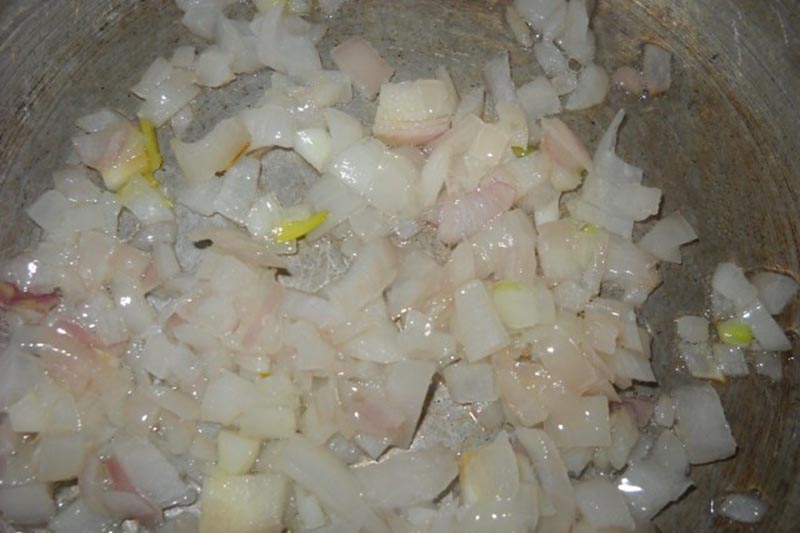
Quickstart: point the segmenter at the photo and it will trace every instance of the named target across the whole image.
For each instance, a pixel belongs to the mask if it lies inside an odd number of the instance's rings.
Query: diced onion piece
[[[74,143],[83,163],[99,171],[107,188],[112,191],[116,191],[127,182],[132,175],[149,170],[149,163],[145,147],[145,138],[130,122],[126,121],[118,124],[109,129],[76,137]]]
[[[295,132],[294,150],[300,155],[320,173],[324,172],[327,168],[333,154],[331,135],[325,129],[319,128],[310,128]]]
[[[381,519],[371,510],[362,497],[363,487],[351,470],[328,451],[315,446],[304,437],[296,436],[291,438],[281,456],[278,466],[279,470],[314,495],[331,511],[356,528],[364,527],[368,531],[378,533],[388,533],[389,529]]]
[[[576,60],[583,65],[590,63],[594,56],[595,50],[595,38],[593,33],[589,28],[589,15],[587,7],[587,0],[570,0],[567,4],[564,32],[560,40],[560,44],[569,57]]]
[[[565,3],[563,0],[514,0],[513,4],[516,9],[531,25],[537,33],[541,33],[545,27],[546,22],[561,5]]]
[[[517,96],[520,103],[528,115],[532,119],[537,119],[546,116],[555,114],[561,111],[561,103],[556,92],[551,83],[546,77],[540,76],[521,86],[517,90]]]
[[[160,506],[168,506],[183,501],[188,491],[187,485],[180,479],[178,471],[167,459],[160,450],[148,441],[135,437],[117,437],[114,442],[112,448],[114,460],[118,462],[125,474],[137,491],[144,497]]]
[[[676,319],[677,333],[682,340],[692,343],[703,343],[708,341],[709,335],[708,330],[709,324],[708,320],[700,316],[683,316]]]
[[[284,507],[289,498],[289,486],[285,476],[272,473],[263,473],[255,475],[233,476],[218,472],[205,477],[200,505],[199,533],[215,533],[221,531],[233,533],[248,533],[254,531],[280,531],[283,526]]]
[[[456,336],[463,345],[467,359],[472,362],[485,358],[508,344],[509,337],[493,305],[490,297],[484,285],[479,281],[472,281],[457,289],[455,295]]]
[[[636,96],[641,95],[644,89],[644,79],[641,73],[632,67],[628,66],[622,66],[613,73],[612,78],[612,85],[620,88],[628,94]]]
[[[527,48],[533,46],[533,41],[530,30],[518,11],[513,5],[506,6],[505,18],[515,38],[520,45]]]
[[[633,530],[635,525],[629,511],[624,497],[610,481],[600,478],[590,479],[575,484],[575,492],[578,508],[583,516],[592,527],[598,530],[609,528],[619,528],[625,530]]]
[[[344,112],[334,108],[328,108],[323,111],[331,138],[333,155],[335,156],[339,154],[351,145],[364,137],[364,131],[360,121],[354,117]]]
[[[495,105],[504,102],[512,102],[516,100],[516,89],[511,78],[508,52],[504,51],[497,54],[483,67],[483,76],[486,86],[494,101]]]
[[[308,72],[321,70],[321,63],[319,54],[314,45],[315,34],[313,25],[301,18],[285,13],[283,4],[279,3],[254,18],[251,24],[251,29],[255,36],[257,58],[262,64],[279,72],[295,75]]]
[[[419,145],[424,144],[439,136],[449,127],[450,118],[457,104],[442,80],[424,79],[411,82],[391,83],[384,83],[381,88],[373,131],[376,137],[390,145]]]
[[[240,115],[250,135],[251,142],[249,146],[250,150],[266,147],[277,146],[283,148],[294,148],[296,129],[296,121],[284,107],[271,104],[267,104],[261,107],[243,110]]]
[[[218,432],[217,439],[217,448],[218,466],[228,474],[235,475],[239,475],[247,473],[251,468],[255,462],[261,445],[260,441],[242,436],[232,431],[226,430]]]
[[[137,113],[139,117],[151,120],[156,127],[160,127],[168,120],[193,100],[200,92],[200,88],[193,83],[193,75],[181,69],[173,69],[170,75],[151,90]]]
[[[557,165],[568,171],[579,174],[585,170],[591,170],[593,166],[591,158],[582,142],[568,126],[559,119],[555,118],[542,119],[543,134],[541,148],[551,159]]]
[[[450,397],[457,403],[464,404],[478,402],[487,402],[496,400],[498,396],[494,382],[494,377],[491,365],[480,363],[475,364],[457,364],[446,367],[443,373]]]
[[[172,208],[174,204],[162,192],[154,188],[141,176],[135,175],[118,191],[118,197],[121,204],[129,210],[144,224],[153,224],[175,220]]]
[[[800,286],[795,280],[786,275],[773,272],[760,272],[751,277],[751,282],[758,290],[758,297],[768,312],[772,315],[777,315],[781,313],[789,302],[794,298],[797,293]]]
[[[207,47],[198,57],[195,66],[195,79],[197,84],[203,86],[216,88],[231,82],[235,77],[231,65],[233,58],[231,54],[215,46]]]
[[[500,432],[492,443],[478,449],[466,450],[462,455],[459,476],[462,500],[465,505],[469,505],[513,498],[519,489],[519,473],[516,456],[506,433]]]
[[[437,446],[424,450],[404,451],[378,463],[364,465],[353,470],[365,490],[365,496],[386,509],[406,508],[411,506],[429,504],[444,491],[458,474],[458,463],[453,452],[441,446]]]
[[[331,50],[331,58],[338,68],[348,75],[356,89],[370,101],[376,97],[382,85],[390,80],[395,71],[380,55],[371,44],[361,37],[350,37]]]
[[[724,379],[713,356],[711,346],[707,343],[694,344],[682,341],[678,344],[678,349],[680,356],[685,362],[691,374],[695,377],[707,379],[722,380]]]
[[[765,518],[768,508],[765,502],[755,494],[744,494],[731,494],[726,496],[722,501],[718,507],[720,515],[731,520],[742,523],[751,524],[759,523]]]
[[[493,287],[492,296],[495,307],[500,318],[507,327],[514,329],[522,329],[541,324],[552,323],[555,319],[556,314],[554,301],[551,292],[544,286],[537,284],[532,287],[521,283],[505,281],[498,283]]]
[[[55,514],[56,508],[52,495],[52,489],[50,485],[45,483],[31,483],[26,485],[16,486],[0,486],[0,511],[5,519],[12,521],[16,524],[33,526],[45,524],[49,518]]]
[[[339,155],[331,164],[332,172],[353,190],[363,196],[373,205],[384,213],[392,215],[411,215],[417,210],[413,187],[418,179],[418,171],[411,161],[391,151],[378,140],[369,138],[353,144]]]
[[[469,115],[473,115],[480,118],[483,115],[485,102],[485,88],[481,85],[474,88],[462,96],[454,113],[452,123],[456,124]]]
[[[198,183],[212,179],[216,173],[226,170],[242,155],[249,145],[250,141],[249,132],[241,120],[237,118],[231,118],[220,121],[202,140],[191,143],[185,143],[177,139],[172,139],[171,146],[180,166],[184,176],[191,182]]]
[[[653,518],[659,511],[671,502],[676,500],[692,485],[691,480],[682,475],[677,475],[661,466],[650,462],[638,462],[629,466],[617,482],[617,487],[628,500],[632,514],[635,518],[646,520]]]
[[[679,212],[674,212],[658,221],[651,229],[637,244],[641,248],[660,259],[675,263],[681,263],[679,247],[697,239],[697,234],[685,219]]]
[[[654,44],[648,43],[644,45],[643,60],[643,74],[645,87],[650,95],[654,96],[665,92],[670,88],[671,82],[671,73],[670,69],[671,55],[668,51]]]
[[[692,464],[702,464],[728,458],[736,452],[736,443],[732,435],[718,396],[716,392],[709,384],[690,384],[677,387],[672,393],[675,404],[676,414],[676,432],[686,446],[689,459]]]
[[[553,78],[565,74],[570,74],[574,77],[576,75],[569,70],[567,59],[556,45],[551,42],[543,40],[537,43],[534,47],[534,54],[537,61],[547,76]],[[575,87],[572,87],[569,92]]]
[[[105,107],[97,111],[81,117],[75,121],[76,126],[86,133],[93,133],[107,129],[115,126],[126,121],[124,117],[118,113]]]
[[[437,230],[437,237],[444,243],[451,244],[474,235],[488,222],[507,211],[512,206],[515,196],[515,190],[513,186],[503,181],[491,179],[480,185],[478,189],[455,199],[447,199],[439,205],[439,222]]]
[[[721,372],[727,376],[743,376],[749,373],[747,362],[743,348],[738,346],[732,346],[721,343],[715,343],[712,347],[714,356]]]
[[[545,422],[544,428],[558,446],[563,447],[594,446],[609,446],[611,442],[610,423],[607,398],[603,396],[587,396],[568,400],[554,410]]]
[[[608,93],[610,86],[610,78],[604,68],[594,64],[585,66],[579,75],[577,87],[568,97],[565,107],[568,110],[580,110],[589,108],[598,105],[604,101]]]
[[[775,382],[780,382],[783,377],[783,359],[780,353],[766,351],[756,351],[753,355],[753,363],[757,374],[766,376]]]

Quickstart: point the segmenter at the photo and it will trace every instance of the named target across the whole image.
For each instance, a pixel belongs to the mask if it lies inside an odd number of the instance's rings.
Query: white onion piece
[[[592,161],[584,145],[577,136],[564,122],[556,118],[542,119],[543,135],[541,145],[542,151],[549,156],[553,163],[570,172],[579,173],[583,170],[590,170],[594,167]]]
[[[258,179],[260,172],[260,161],[249,157],[244,157],[231,167],[222,178],[223,184],[213,204],[215,211],[229,219],[240,224],[244,224],[251,209],[257,189]]]
[[[323,111],[331,138],[333,155],[338,155],[351,145],[360,140],[364,137],[364,130],[359,120],[351,115],[337,109],[329,108]]]
[[[245,533],[253,531],[278,531],[282,529],[284,508],[289,497],[289,488],[287,480],[284,476],[273,473],[265,473],[253,475],[233,476],[217,471],[212,475],[205,477],[202,490],[201,509],[198,529],[198,533],[211,533],[217,531],[227,531],[233,533]]]
[[[183,46],[180,46],[174,49],[170,61],[173,67],[186,69],[187,70],[192,70],[194,66],[196,51],[195,47],[190,45]]]
[[[473,115],[480,118],[483,115],[485,103],[485,87],[482,85],[478,85],[462,96],[454,113],[452,122],[455,124],[459,122],[468,115]]]
[[[561,111],[561,104],[557,94],[549,80],[544,77],[536,77],[531,81],[517,89],[518,100],[530,118],[537,119],[546,116],[555,114]]]
[[[309,234],[309,239],[316,239],[346,219],[366,206],[366,202],[364,198],[337,177],[325,175],[311,187],[307,196],[307,201],[317,211],[326,210],[329,214],[324,223]]]
[[[216,23],[219,15],[221,11],[221,7],[211,2],[206,3],[188,4],[185,10],[184,16],[181,21],[192,33],[207,40],[214,40]]]
[[[639,462],[631,464],[617,482],[617,487],[629,501],[631,512],[634,517],[644,520],[652,519],[659,511],[671,502],[677,500],[692,484],[688,478],[670,471],[657,464],[648,462]]]
[[[557,446],[562,447],[595,446],[609,446],[611,442],[610,424],[607,398],[600,396],[588,396],[564,402],[555,410],[551,414],[545,422],[544,429],[553,439]]]
[[[158,85],[165,81],[173,73],[173,65],[163,57],[159,57],[148,66],[139,82],[131,88],[131,92],[143,99],[147,99],[151,97],[157,89]],[[97,131],[104,128],[100,128],[92,131]],[[81,125],[78,126],[86,131]]]
[[[376,97],[382,85],[390,80],[395,71],[380,55],[370,43],[360,37],[351,37],[338,45],[331,50],[331,57],[336,66],[343,72],[349,76],[355,88],[365,97],[370,100]]]
[[[599,530],[606,528],[620,528],[624,530],[634,530],[634,523],[626,504],[624,497],[610,481],[600,478],[580,482],[575,484],[575,493],[578,508],[583,516],[592,527]]]
[[[654,44],[648,43],[644,45],[643,58],[643,74],[645,87],[650,95],[653,96],[666,92],[669,88],[671,84],[671,74],[670,70],[671,54],[666,50]]]
[[[625,115],[624,110],[620,109],[615,116],[597,146],[593,159],[595,174],[605,179],[619,182],[628,183],[640,184],[643,176],[643,170],[627,163],[618,157],[615,152],[618,132],[620,126]]]
[[[765,308],[760,301],[756,300],[755,301],[743,306],[739,310],[740,319],[752,330],[753,335],[763,349],[770,351],[789,351],[792,347],[791,342],[782,329]]]
[[[198,57],[195,67],[195,80],[198,85],[216,88],[226,84],[233,80],[235,76],[231,66],[233,59],[232,54],[215,46],[210,46],[203,51]]]
[[[721,372],[727,376],[746,376],[749,372],[747,362],[743,348],[736,346],[732,346],[722,343],[716,343],[712,346],[714,357]]]
[[[749,524],[753,524],[761,522],[766,515],[768,508],[765,502],[755,494],[741,493],[743,494],[731,494],[726,496],[719,505],[719,514],[724,517],[737,522]]]
[[[484,285],[479,281],[472,281],[457,289],[454,298],[456,315],[455,335],[464,347],[465,355],[471,363],[489,356],[509,343],[509,336],[495,310],[490,297]]]
[[[118,113],[106,108],[104,108],[84,116],[76,120],[76,126],[87,133],[92,133],[104,130],[127,120]]]
[[[637,425],[637,420],[632,408],[627,404],[623,404],[623,406],[613,412],[610,419],[611,427],[611,444],[607,450],[608,462],[617,470],[624,468],[628,461],[632,450],[639,440],[640,434]]]
[[[649,294],[660,282],[656,266],[656,259],[642,251],[631,243],[618,237],[612,236],[609,241],[606,263],[607,270],[603,279],[622,288],[625,292],[623,301],[635,305],[641,305]]]
[[[284,6],[281,2],[253,19],[251,29],[255,35],[257,55],[260,62],[267,66],[279,72],[294,74],[321,70],[321,64],[319,54],[314,45],[312,34],[313,27],[303,19],[294,19],[284,14]],[[304,24],[294,24],[298,27],[291,27],[293,20],[298,20]]]
[[[450,397],[457,403],[464,404],[479,402],[487,402],[496,400],[498,396],[494,382],[494,377],[491,365],[480,363],[476,364],[458,364],[447,367],[443,373]]]
[[[467,506],[495,501],[511,499],[516,496],[520,486],[519,472],[516,455],[505,432],[500,432],[494,440],[489,444],[480,448],[465,451],[462,457],[459,475],[462,502]]]
[[[177,113],[200,93],[200,88],[194,85],[192,75],[182,69],[173,69],[170,75],[151,90],[138,112],[138,116],[152,121],[156,127],[159,127]]]
[[[417,170],[411,161],[391,151],[377,139],[368,138],[352,145],[339,155],[331,164],[332,172],[353,190],[363,196],[373,205],[385,214],[412,215],[416,210],[413,187],[419,179]]]
[[[676,432],[686,446],[689,459],[692,464],[701,464],[728,458],[736,452],[736,443],[732,435],[726,419],[717,392],[708,384],[692,384],[677,387],[672,393],[676,411]]]
[[[61,435],[41,435],[32,458],[38,481],[43,482],[51,482],[71,480],[76,478],[80,472],[84,457],[87,451],[87,444],[85,435],[78,433],[69,433]]]
[[[353,470],[364,488],[366,497],[375,502],[385,509],[406,507],[430,503],[445,490],[458,474],[458,463],[452,451],[440,446],[423,450],[400,452],[381,462],[362,466]]]
[[[376,239],[364,245],[354,262],[350,266],[345,276],[325,288],[324,292],[344,309],[349,310],[356,310],[375,300],[393,282],[397,275],[397,258],[395,248],[385,239]]]
[[[650,458],[652,461],[670,471],[680,475],[685,475],[689,470],[689,460],[685,447],[678,437],[670,430],[661,431],[661,433],[652,446]]]
[[[492,96],[495,106],[502,102],[512,102],[516,100],[516,89],[511,78],[508,52],[504,51],[494,56],[483,68],[483,78],[490,95]]]
[[[654,421],[659,425],[665,427],[672,427],[674,423],[675,407],[671,396],[665,394],[661,394],[656,403],[654,413]]]
[[[768,312],[772,315],[777,315],[781,313],[789,302],[794,298],[797,293],[800,286],[795,280],[786,275],[773,272],[759,272],[751,278],[751,282],[758,290],[758,297]]]
[[[578,76],[577,86],[574,92],[569,95],[565,107],[568,110],[578,110],[587,109],[603,102],[607,96],[610,86],[610,78],[606,71],[601,67],[594,64],[590,64],[585,67]]]
[[[457,103],[450,93],[446,84],[442,80],[423,79],[411,82],[391,83],[384,83],[381,88],[373,129],[374,136],[390,145],[420,145],[428,142],[442,134],[449,126],[451,116]]]
[[[663,260],[675,263],[681,263],[679,247],[697,239],[697,234],[685,219],[679,212],[675,212],[658,221],[644,237],[637,243],[642,249]]]
[[[324,172],[328,165],[333,154],[331,136],[326,130],[319,128],[310,128],[295,132],[294,150],[310,164],[320,173]]]
[[[506,326],[513,329],[522,329],[534,326],[538,324],[546,324],[554,322],[556,317],[555,305],[552,293],[542,284],[537,283],[532,287],[525,285],[515,287],[495,289],[492,294],[495,307],[501,319]]]
[[[595,49],[595,37],[593,32],[588,28],[589,24],[589,17],[586,0],[570,0],[567,4],[566,18],[564,24],[564,31],[559,43],[569,57],[576,60],[581,64],[586,65],[590,63],[594,57]]]
[[[187,495],[188,487],[180,478],[176,469],[153,444],[143,439],[130,437],[119,437],[114,440],[112,448],[114,459],[118,462],[132,484],[141,495],[162,506],[173,505],[182,501]]]
[[[531,459],[538,479],[544,494],[554,509],[554,513],[548,516],[543,515],[540,521],[540,527],[546,530],[559,531],[567,531],[575,520],[577,509],[575,491],[571,483],[557,447],[548,435],[542,430],[527,428],[516,428],[516,434]]]
[[[548,41],[540,41],[534,47],[534,52],[537,62],[548,77],[558,76],[563,74],[569,72],[568,61],[556,45]]]
[[[230,57],[230,67],[233,73],[248,73],[258,71],[263,65],[257,55],[255,37],[247,23],[239,20],[230,20],[220,14],[216,23],[216,43],[222,51],[226,52]]]
[[[628,66],[623,66],[616,70],[612,76],[612,85],[619,87],[627,93],[636,96],[641,95],[644,89],[644,79],[641,73],[632,67]]]
[[[760,351],[756,351],[753,355],[755,369],[757,374],[766,376],[776,382],[781,382],[783,375],[783,361],[781,355],[774,352]]]
[[[278,468],[286,475],[318,498],[328,510],[333,512],[356,529],[363,527],[376,533],[389,533],[387,526],[369,507],[362,498],[363,488],[355,476],[348,468],[329,452],[313,445],[305,437],[293,436],[281,456]]]
[[[246,149],[250,142],[249,132],[240,118],[230,118],[221,121],[202,139],[193,143],[185,143],[173,138],[170,143],[183,174],[190,182],[198,183],[212,179],[217,172],[222,172],[232,165]]]
[[[55,517],[53,517],[48,526],[55,533],[85,533],[91,531],[102,531],[113,526],[115,521],[106,516],[96,513],[85,503],[83,498],[79,498],[67,506],[61,509]]]
[[[172,116],[170,120],[170,126],[172,129],[175,136],[179,137],[183,137],[193,120],[194,116],[191,106],[188,103]]]
[[[563,0],[514,0],[513,5],[520,15],[524,17],[537,33],[541,33],[544,28],[545,22],[561,5],[567,3]]]
[[[700,316],[683,316],[676,319],[677,333],[682,340],[692,343],[703,343],[708,342],[709,336],[709,324],[708,320]]]
[[[692,376],[705,379],[723,380],[723,376],[715,359],[712,352],[711,347],[708,343],[702,343],[698,344],[681,341],[678,345],[678,351],[680,356],[685,362],[688,369]]]
[[[34,385],[42,379],[44,370],[39,359],[30,354],[21,351],[13,347],[8,347],[0,357],[0,410],[7,411],[9,407],[21,399],[33,389]]]
[[[20,525],[44,525],[49,518],[55,514],[56,508],[51,493],[51,487],[44,483],[32,483],[16,487],[10,487],[4,486],[0,487],[0,510],[4,518]]]
[[[454,199],[447,199],[438,206],[439,216],[437,232],[437,236],[443,243],[454,243],[471,236],[478,232],[485,224],[506,211],[511,207],[515,196],[515,190],[513,186],[502,181],[491,179],[484,183],[476,190]]]
[[[525,21],[517,10],[513,5],[506,6],[505,18],[515,38],[520,45],[526,48],[533,46],[533,40],[530,29],[528,27]]]

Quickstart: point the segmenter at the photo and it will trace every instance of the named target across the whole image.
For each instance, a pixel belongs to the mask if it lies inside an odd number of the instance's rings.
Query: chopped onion
[[[495,385],[492,367],[487,364],[480,363],[476,364],[458,364],[447,367],[443,373],[450,397],[457,403],[465,404],[477,402],[487,402],[496,400],[498,396]]]
[[[584,67],[579,76],[575,90],[568,98],[565,107],[568,110],[580,110],[589,108],[598,105],[604,101],[608,93],[610,86],[610,79],[606,71],[601,67],[594,64],[591,64]]]
[[[373,128],[374,136],[390,145],[420,145],[428,142],[442,134],[448,127],[456,104],[445,83],[440,80],[417,80],[413,82],[385,83],[381,88],[378,107]]]
[[[544,425],[545,430],[553,439],[557,446],[564,448],[582,446],[609,446],[611,442],[608,402],[605,397],[597,396],[587,396],[565,402],[549,416]]]
[[[751,278],[751,282],[758,290],[758,297],[768,312],[772,315],[777,315],[781,313],[789,302],[794,298],[797,293],[800,286],[795,280],[786,275],[773,272],[759,272]]]
[[[683,316],[676,319],[677,333],[680,338],[685,341],[691,343],[703,343],[708,342],[709,336],[709,321],[703,317],[697,316]]]
[[[469,115],[473,115],[477,117],[481,117],[484,111],[485,97],[485,89],[483,85],[478,85],[462,96],[454,113],[452,123],[456,124]]]
[[[590,63],[594,57],[595,49],[595,40],[594,33],[588,28],[589,24],[589,17],[586,0],[570,0],[567,4],[566,18],[564,24],[564,31],[559,43],[569,57],[576,60],[585,66]],[[608,84],[608,78],[606,74],[606,87]]]
[[[393,74],[394,70],[367,41],[360,37],[350,37],[331,50],[331,58],[338,68],[350,77],[354,87],[364,96],[371,100],[376,97],[382,85],[390,80]]]
[[[186,106],[200,93],[200,89],[193,82],[193,76],[184,70],[173,68],[169,76],[155,86],[148,94],[138,112],[138,116],[150,120],[155,126],[159,127]]]
[[[557,94],[549,80],[544,77],[536,77],[531,81],[517,89],[518,100],[528,115],[532,119],[537,119],[546,116],[555,114],[561,111],[561,104]]]
[[[665,92],[670,88],[671,82],[671,75],[670,68],[671,54],[666,50],[654,44],[648,43],[644,45],[643,60],[643,75],[645,88],[652,97]]]
[[[701,464],[728,458],[736,452],[736,443],[732,435],[726,419],[717,392],[708,384],[692,384],[680,386],[673,390],[672,395],[675,404],[676,426],[676,432],[686,446],[689,460],[692,464]]]
[[[235,78],[231,65],[233,59],[233,55],[215,46],[207,47],[198,57],[195,67],[195,80],[198,85],[210,87],[219,87],[228,83]]]
[[[642,249],[660,259],[675,263],[681,263],[679,247],[684,244],[690,243],[697,239],[697,234],[685,219],[679,212],[674,212],[658,221],[651,229],[637,244]]]
[[[513,5],[516,9],[528,22],[533,27],[536,32],[541,33],[544,28],[546,20],[563,4],[565,4],[564,0],[514,0]]]
[[[503,102],[512,102],[516,100],[516,90],[513,82],[511,78],[508,52],[501,52],[492,58],[485,66],[483,70],[483,75],[486,86],[496,105]]]
[[[353,470],[364,489],[366,497],[375,502],[385,509],[400,508],[430,503],[440,495],[458,474],[458,465],[454,453],[440,446],[423,450],[402,452],[378,463],[365,465]]]
[[[316,71],[321,69],[319,54],[314,46],[312,31],[313,27],[303,19],[295,18],[284,14],[284,5],[279,3],[254,18],[251,27],[256,39],[256,47],[258,60],[266,66],[283,73],[296,74],[311,71]],[[292,21],[299,21],[294,27],[292,27]]]
[[[634,530],[634,523],[626,504],[624,497],[610,481],[600,478],[580,482],[575,485],[575,494],[578,508],[583,516],[592,527],[599,530],[606,528],[619,528],[625,530]]]
[[[628,66],[623,66],[615,71],[611,78],[612,85],[619,87],[627,93],[636,96],[641,95],[644,89],[644,79],[641,73],[632,67]]]
[[[530,30],[518,11],[513,5],[506,6],[505,18],[515,38],[520,45],[527,48],[533,46],[533,41]]]
[[[744,494],[731,494],[726,496],[719,505],[719,514],[724,517],[734,521],[749,524],[753,524],[761,522],[764,518],[767,512],[768,508],[764,501],[756,495],[743,493]]]
[[[537,62],[548,77],[552,77],[561,75],[569,71],[568,60],[558,48],[556,45],[548,41],[540,41],[534,47],[534,52]]]
[[[488,292],[483,284],[479,281],[472,281],[457,289],[455,295],[456,322],[455,327],[456,336],[464,347],[466,357],[471,363],[484,358],[505,346],[509,341],[508,334],[496,312]]]
[[[51,487],[45,483],[32,483],[16,487],[6,486],[0,487],[0,510],[5,518],[17,524],[34,526],[45,524],[49,518],[55,514],[56,507],[51,494]]]
[[[224,171],[233,164],[246,149],[250,142],[250,135],[242,120],[238,118],[230,118],[220,122],[202,139],[193,143],[185,143],[177,139],[172,139],[170,144],[181,168],[183,175],[191,182],[197,183],[207,181],[213,178],[216,173]]]

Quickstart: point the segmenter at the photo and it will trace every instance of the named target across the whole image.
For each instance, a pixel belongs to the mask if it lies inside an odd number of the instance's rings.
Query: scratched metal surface
[[[794,0],[598,0],[594,25],[599,37],[599,62],[610,69],[637,61],[642,40],[657,42],[673,52],[674,87],[664,96],[648,101],[634,101],[614,94],[607,105],[567,118],[592,146],[617,108],[624,106],[630,115],[620,137],[621,155],[645,168],[648,184],[665,188],[664,212],[680,209],[698,229],[702,241],[687,248],[683,268],[663,268],[664,283],[648,302],[644,316],[655,335],[655,367],[666,384],[675,380],[671,318],[677,314],[704,310],[710,270],[718,261],[732,259],[749,268],[765,266],[797,272],[800,237],[800,139],[800,107],[795,103],[800,90],[800,5]],[[179,13],[170,0],[60,0],[56,1],[2,0],[0,4],[0,206],[0,256],[6,257],[25,247],[36,233],[21,211],[51,183],[50,173],[66,155],[73,119],[103,104],[132,113],[138,101],[126,91],[157,54],[166,54],[178,44],[197,43],[179,24]],[[733,532],[795,532],[800,524],[800,416],[797,362],[793,355],[784,361],[785,380],[778,386],[754,375],[719,387],[740,450],[735,460],[692,470],[698,487],[656,520],[662,531]],[[432,73],[437,64],[446,64],[461,90],[478,80],[481,66],[496,51],[510,48],[515,80],[522,83],[537,71],[530,52],[517,48],[502,22],[501,9],[506,2],[467,0],[352,0],[337,17],[322,44],[323,60],[329,63],[326,50],[350,34],[364,34],[397,68],[399,80]],[[199,135],[216,120],[255,100],[268,84],[266,75],[244,76],[220,96],[204,94],[196,108],[198,119],[190,135]],[[430,408],[432,417],[421,427],[418,445],[440,440],[454,445],[481,436],[467,413],[449,406],[444,395],[438,392]],[[765,522],[754,528],[732,524],[709,513],[712,500],[719,494],[756,488],[763,493],[771,509]],[[351,110],[368,119],[371,106],[356,103]]]

